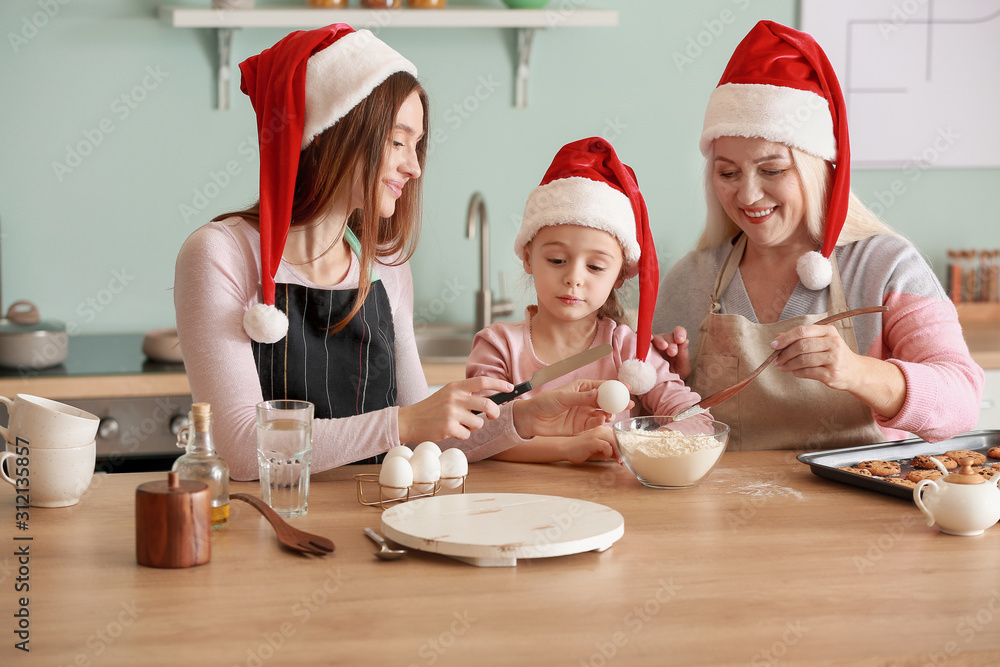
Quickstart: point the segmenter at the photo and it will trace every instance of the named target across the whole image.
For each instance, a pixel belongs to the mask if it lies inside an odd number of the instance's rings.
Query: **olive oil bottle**
[[[181,479],[203,482],[208,486],[211,498],[211,518],[213,530],[223,528],[228,524],[229,514],[229,471],[225,460],[216,453],[211,434],[211,411],[209,403],[193,403],[190,415],[190,425],[182,428],[178,435],[178,447],[184,447],[187,451],[175,460],[172,470],[178,473]]]

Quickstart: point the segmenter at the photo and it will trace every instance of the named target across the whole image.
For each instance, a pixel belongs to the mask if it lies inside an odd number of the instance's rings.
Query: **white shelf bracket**
[[[217,109],[223,111],[228,110],[230,106],[230,84],[232,68],[231,63],[233,28],[216,28],[218,52],[217,77]]]
[[[515,109],[523,109],[527,107],[529,74],[530,74],[529,63],[533,38],[535,28],[517,28],[518,48],[518,62],[515,74]]]

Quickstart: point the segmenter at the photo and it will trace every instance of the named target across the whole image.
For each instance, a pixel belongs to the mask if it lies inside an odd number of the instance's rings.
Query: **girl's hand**
[[[861,367],[858,354],[853,353],[833,325],[804,325],[778,335],[771,344],[772,349],[782,349],[775,361],[777,368],[783,372],[791,372],[795,377],[820,381],[833,389],[850,391],[860,379]]]
[[[499,379],[482,376],[448,384],[424,400],[413,405],[399,408],[398,417],[398,427],[400,442],[440,441],[447,438],[468,439],[472,431],[479,429],[485,424],[485,419],[494,419],[500,415],[500,407],[485,396],[476,395],[481,392],[492,393],[513,391],[513,384]]]
[[[565,440],[564,459],[572,463],[581,463],[589,461],[600,461],[615,458],[614,435],[610,426],[604,425]]]
[[[569,436],[601,426],[612,420],[613,416],[601,410],[597,403],[597,389],[603,381],[585,380],[576,380],[559,389],[543,391],[531,398],[515,401],[513,405],[513,421],[518,434],[525,439],[537,436]],[[628,408],[634,407],[634,402],[630,401]]]
[[[670,361],[670,367],[682,380],[686,380],[691,371],[689,344],[686,329],[678,325],[671,334],[655,334],[652,338],[652,344],[658,350]]]

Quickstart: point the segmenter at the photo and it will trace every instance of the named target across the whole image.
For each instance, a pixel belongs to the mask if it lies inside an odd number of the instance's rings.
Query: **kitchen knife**
[[[611,345],[606,343],[577,354],[538,370],[532,376],[530,380],[517,384],[511,392],[504,392],[495,394],[488,397],[494,402],[499,405],[528,392],[548,382],[580,368],[610,354],[612,350]]]

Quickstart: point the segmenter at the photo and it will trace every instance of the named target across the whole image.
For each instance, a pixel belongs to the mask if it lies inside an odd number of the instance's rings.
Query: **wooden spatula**
[[[752,382],[759,374],[775,360],[782,350],[773,351],[764,362],[751,373],[740,381],[711,395],[674,416],[674,421],[679,421],[700,414],[730,398],[739,392]],[[828,317],[814,323],[818,325],[824,325],[859,315],[889,311],[886,306],[877,306],[850,310]]]

